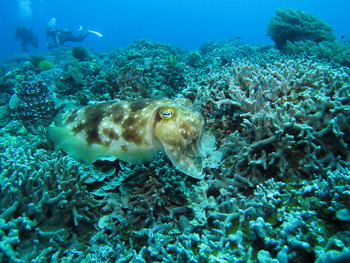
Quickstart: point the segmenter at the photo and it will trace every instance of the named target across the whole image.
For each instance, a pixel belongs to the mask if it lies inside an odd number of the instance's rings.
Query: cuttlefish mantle
[[[153,161],[155,153],[160,151],[164,152],[178,170],[192,177],[199,179],[204,177],[203,172],[200,142],[204,129],[204,120],[200,113],[191,108],[188,103],[167,99],[138,99],[140,100],[117,101],[103,102],[66,113],[57,125],[48,127],[49,138],[71,156],[81,161],[91,163],[100,158],[111,155],[127,162],[138,164]]]

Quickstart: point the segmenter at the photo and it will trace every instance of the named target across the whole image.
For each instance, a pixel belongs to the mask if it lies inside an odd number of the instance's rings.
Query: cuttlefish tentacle
[[[104,102],[82,108],[71,112],[65,115],[59,124],[48,127],[48,134],[52,141],[62,148],[71,156],[79,160],[91,163],[102,157],[111,155],[125,161],[138,164],[152,161],[156,152],[162,151],[167,155],[175,167],[189,176],[199,179],[203,178],[202,157],[200,153],[200,142],[204,127],[204,120],[200,113],[192,109],[188,103],[167,99],[139,99],[141,100],[118,101]]]

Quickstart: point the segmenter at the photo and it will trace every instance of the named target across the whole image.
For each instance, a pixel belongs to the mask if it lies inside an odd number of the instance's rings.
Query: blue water
[[[256,43],[262,44],[273,43],[266,35],[266,26],[277,9],[286,7],[303,10],[320,18],[333,27],[337,37],[344,35],[346,40],[350,38],[349,16],[350,0],[335,0],[331,1],[321,0],[170,0],[130,0],[126,1],[110,0],[2,0],[0,4],[0,22],[1,42],[0,60],[22,52],[19,42],[14,40],[14,30],[16,25],[26,25],[32,28],[34,33],[39,37],[39,49],[30,48],[30,53],[35,54],[46,52],[46,42],[45,31],[47,23],[53,16],[57,19],[57,26],[77,30],[81,24],[86,29],[96,30],[103,34],[102,38],[92,35],[83,42],[84,47],[100,50],[112,47],[124,47],[136,40],[142,38],[171,44],[190,49],[196,49],[205,41],[214,41],[225,40],[240,37],[240,41],[247,44]]]

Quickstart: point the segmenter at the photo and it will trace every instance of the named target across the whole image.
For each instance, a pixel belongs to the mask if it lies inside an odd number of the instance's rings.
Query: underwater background
[[[39,38],[39,48],[30,51],[39,54],[46,51],[46,45],[45,30],[48,22],[53,17],[57,19],[57,26],[77,30],[81,24],[86,29],[97,30],[105,36],[101,39],[92,36],[86,39],[84,46],[100,50],[113,47],[125,47],[136,40],[145,38],[152,41],[162,42],[189,49],[197,49],[204,41],[218,41],[240,37],[240,42],[246,44],[265,44],[272,43],[270,38],[266,34],[266,26],[276,9],[285,8],[299,9],[312,14],[322,19],[333,27],[335,34],[339,37],[344,34],[349,40],[350,30],[346,19],[350,5],[348,1],[344,0],[327,1],[323,0],[295,0],[270,0],[266,1],[252,0],[247,1],[243,0],[220,0],[216,1],[210,0],[177,0],[160,1],[156,0],[144,1],[137,0],[125,1],[103,0],[99,1],[39,0],[5,0],[0,3],[1,14],[0,18],[1,42],[0,58],[5,58],[11,55],[21,52],[20,46],[13,41],[15,26],[20,25],[28,25]]]
[[[343,263],[350,262],[350,33],[348,18],[350,4],[346,0],[324,1],[229,1],[225,0],[129,1],[4,0],[0,4],[1,49],[0,58],[0,262],[233,262],[286,263],[291,262]],[[139,158],[143,153],[128,151],[146,143],[156,152],[151,162],[135,164],[107,156],[91,163],[79,162],[83,157],[83,145],[104,153],[118,152],[123,160]],[[58,128],[60,139],[46,131]],[[69,136],[70,145],[60,145]],[[163,134],[169,141],[163,141],[158,134]],[[174,126],[159,126],[163,121]]]

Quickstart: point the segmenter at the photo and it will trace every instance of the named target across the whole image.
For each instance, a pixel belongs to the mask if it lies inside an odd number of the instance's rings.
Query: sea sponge
[[[276,10],[276,15],[271,18],[270,24],[268,24],[268,34],[276,44],[276,48],[280,49],[284,49],[287,41],[293,42],[298,41],[303,41],[310,40],[318,43],[322,41],[335,41],[335,36],[333,33],[333,28],[324,22],[320,19],[312,15],[302,11],[286,8],[282,9]]]

